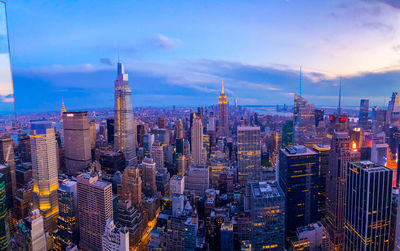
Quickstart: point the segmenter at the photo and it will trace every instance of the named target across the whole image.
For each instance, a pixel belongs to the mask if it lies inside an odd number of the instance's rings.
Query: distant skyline
[[[60,109],[62,96],[68,110],[113,106],[113,92],[118,51],[129,75],[129,82],[133,90],[133,106],[193,106],[217,104],[222,79],[230,104],[236,96],[240,105],[256,105],[293,104],[292,92],[299,92],[299,66],[303,67],[303,96],[316,105],[335,105],[337,101],[338,77],[342,76],[344,105],[358,105],[362,97],[370,99],[370,105],[383,105],[384,99],[389,100],[392,91],[400,91],[400,3],[394,0],[346,0],[324,1],[311,0],[235,1],[177,1],[173,3],[165,1],[128,2],[124,1],[98,1],[94,4],[87,1],[30,1],[19,0],[7,2],[10,39],[17,112],[51,111]]]

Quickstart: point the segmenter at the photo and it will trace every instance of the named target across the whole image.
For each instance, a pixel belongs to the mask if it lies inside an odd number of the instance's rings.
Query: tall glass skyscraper
[[[358,123],[359,126],[365,129],[368,129],[368,118],[369,100],[367,99],[361,99],[360,104],[359,118]]]
[[[117,151],[122,151],[124,154],[128,165],[136,164],[136,145],[135,128],[136,126],[134,122],[131,89],[128,83],[128,74],[125,73],[123,64],[118,61],[118,73],[117,78],[115,82],[115,94],[114,133],[114,149]]]
[[[348,169],[346,181],[346,191],[344,235],[344,250],[389,250],[389,244],[392,198],[392,170],[369,161],[356,162],[348,163]]]
[[[260,127],[243,126],[237,128],[237,139],[238,145],[237,149],[238,163],[238,180],[241,185],[245,185],[248,180],[258,181],[260,179],[261,171],[261,158]]]

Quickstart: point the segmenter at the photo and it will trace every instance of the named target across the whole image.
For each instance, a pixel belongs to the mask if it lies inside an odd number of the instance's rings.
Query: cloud
[[[110,59],[111,58],[100,58],[100,63],[102,64],[109,65],[109,66],[113,65]]]
[[[385,4],[392,7],[396,9],[400,9],[400,1],[398,0],[363,0],[366,2],[377,2]]]
[[[400,54],[400,44],[393,46],[393,49],[395,52]]]
[[[132,60],[124,61],[134,97],[134,106],[163,106],[168,105],[189,106],[208,105],[216,103],[223,79],[226,90],[229,99],[237,97],[241,104],[291,104],[293,100],[293,93],[298,92],[299,84],[299,71],[283,65],[275,66],[249,65],[237,62],[202,59],[200,60],[185,60],[170,64]],[[84,109],[88,107],[113,107],[113,91],[115,76],[115,68],[104,64],[94,65],[86,64],[73,66],[53,66],[21,69],[17,67],[14,72],[14,83],[18,110],[38,109],[43,110],[56,106],[60,101],[62,96],[76,109]],[[369,98],[372,105],[381,105],[382,96],[389,96],[392,91],[398,90],[398,81],[400,77],[400,68],[392,67],[369,72],[365,72],[342,77],[343,99],[346,105],[359,105],[359,98]],[[302,82],[303,86],[303,95],[316,105],[336,105],[339,79],[335,76],[307,68],[303,68]]]
[[[366,22],[362,24],[364,28],[371,29],[380,31],[384,33],[393,33],[395,30],[393,26],[391,25],[386,24],[381,22]]]
[[[13,94],[8,94],[10,95],[0,95],[0,102],[9,103],[10,103],[14,102],[14,98]]]
[[[178,47],[182,44],[181,40],[180,40],[176,38],[171,38],[161,34],[159,34],[153,39],[153,43],[154,47],[155,47],[162,50],[170,50],[174,49]]]

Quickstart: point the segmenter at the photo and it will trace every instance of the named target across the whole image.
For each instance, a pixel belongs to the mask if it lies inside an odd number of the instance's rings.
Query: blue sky
[[[223,79],[231,102],[236,96],[240,104],[292,104],[292,93],[298,91],[299,65],[303,68],[303,95],[317,105],[336,105],[338,78],[342,76],[345,105],[357,105],[360,98],[371,98],[371,105],[382,105],[385,97],[389,97],[392,91],[400,91],[400,3],[395,0],[343,0],[327,1],[305,0],[235,1],[124,1],[70,1],[14,0],[7,3],[13,71],[17,110],[23,112],[58,110],[63,96],[68,109],[88,109],[98,107],[113,107],[113,88],[118,50],[127,71],[133,91],[134,106],[209,105],[217,102],[220,85]]]

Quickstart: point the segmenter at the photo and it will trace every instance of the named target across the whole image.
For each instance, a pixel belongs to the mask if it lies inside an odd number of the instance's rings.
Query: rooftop
[[[260,128],[261,127],[256,126],[258,127],[246,126],[240,126],[236,129],[239,131],[256,131],[258,130],[259,132]]]
[[[283,197],[283,195],[278,186],[276,183],[262,182],[253,182],[255,183],[251,183],[252,196],[256,198],[267,198],[265,199],[274,198]]]
[[[309,148],[302,145],[297,145],[299,146],[287,147],[281,149],[284,154],[288,156],[297,156],[306,155],[317,154],[315,151]]]

